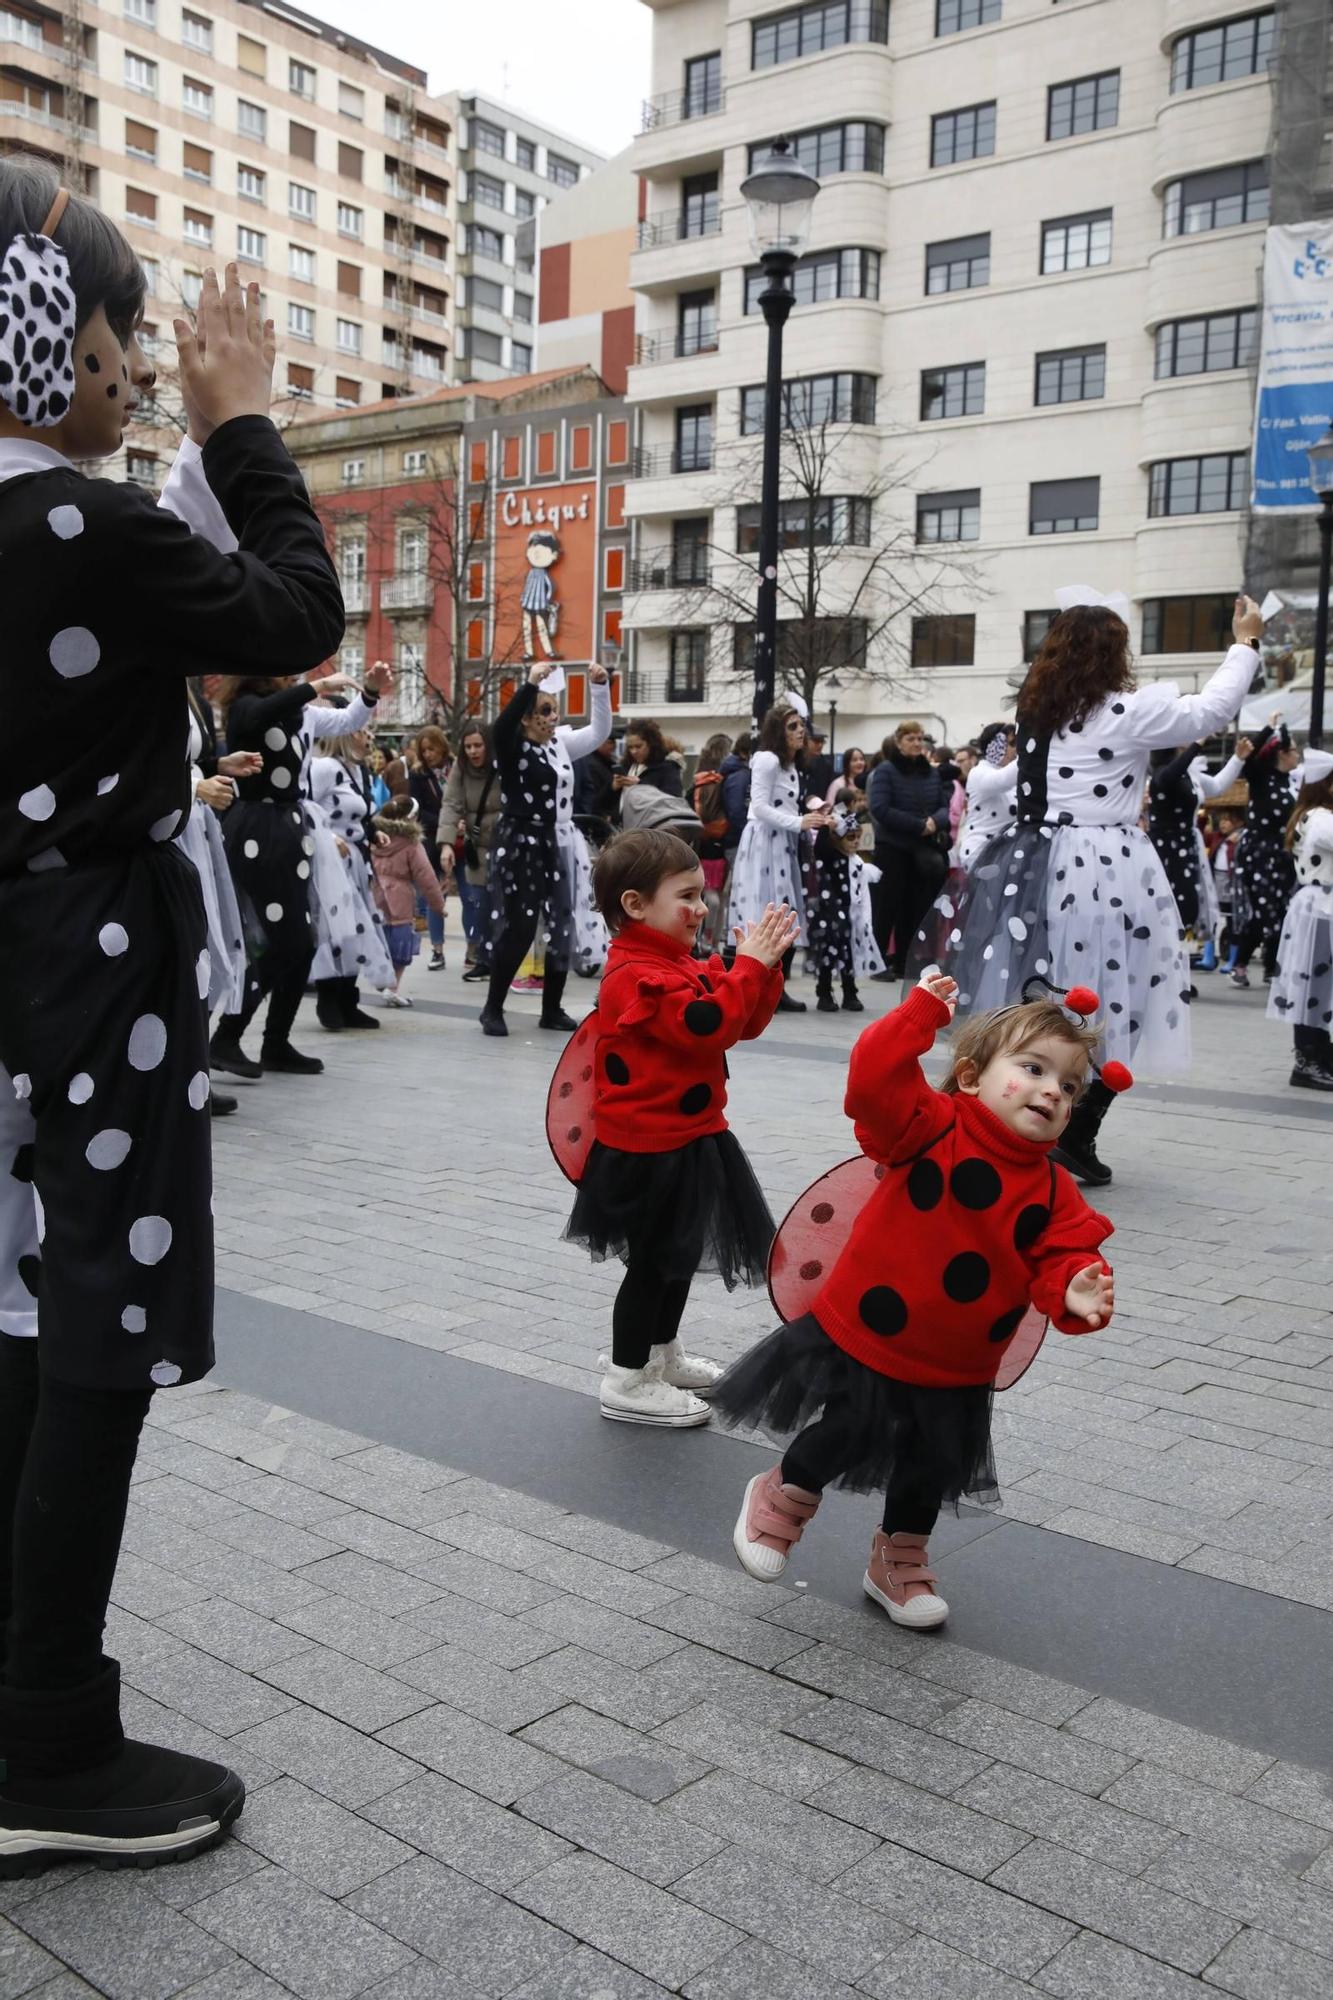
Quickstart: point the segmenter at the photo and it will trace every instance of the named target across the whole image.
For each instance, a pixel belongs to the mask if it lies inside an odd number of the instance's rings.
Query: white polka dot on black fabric
[[[59,539],[66,541],[78,536],[84,529],[84,518],[79,508],[71,504],[57,506],[47,513],[47,522],[52,531]]]
[[[268,922],[276,924],[282,921],[284,914],[283,905],[277,902],[270,902],[265,906],[264,915]]]
[[[57,807],[56,796],[49,786],[43,784],[21,795],[18,801],[18,810],[25,818],[38,823],[44,822],[52,817]]]
[[[180,826],[182,817],[178,810],[174,810],[151,823],[149,830],[150,839],[159,843],[172,839]]]
[[[135,1021],[130,1034],[127,1053],[130,1066],[141,1072],[147,1072],[159,1067],[167,1048],[167,1032],[165,1024],[159,1016],[146,1013]]]
[[[119,781],[119,773],[112,773],[99,780],[96,788],[97,796],[101,797],[107,795],[115,788]]]
[[[187,1088],[187,1099],[192,1109],[201,1110],[207,1105],[210,1091],[208,1071],[198,1071],[192,1077]]]
[[[284,767],[278,766],[271,772],[271,783],[276,789],[283,790],[290,788],[293,781],[292,773]]]
[[[123,1309],[120,1322],[123,1330],[131,1334],[141,1334],[146,1330],[147,1316],[144,1308],[137,1305],[128,1305]]]
[[[276,753],[282,753],[287,747],[287,738],[286,733],[282,728],[272,727],[266,731],[263,739],[265,746]]]
[[[68,1100],[74,1105],[82,1105],[88,1102],[94,1094],[95,1087],[93,1078],[87,1072],[80,1072],[74,1076],[67,1089]]]
[[[196,978],[199,997],[206,1000],[208,995],[212,972],[211,955],[206,947],[200,952],[196,965]]]
[[[173,1234],[170,1222],[162,1216],[151,1215],[138,1218],[131,1227],[129,1234],[129,1250],[135,1261],[147,1266],[157,1265],[169,1253]]]
[[[254,859],[258,857],[260,851],[258,842],[253,839],[247,839],[243,844],[243,856],[248,859]]]
[[[128,932],[121,924],[112,922],[103,926],[98,933],[99,947],[107,957],[116,957],[122,955],[128,950],[129,942]]]
[[[30,1075],[21,1072],[15,1074],[11,1080],[15,1096],[20,1101],[27,1101],[31,1096],[32,1087]]]
[[[151,1380],[159,1387],[173,1386],[181,1380],[182,1370],[178,1365],[164,1359],[157,1362],[149,1371]]]
[[[119,1167],[129,1155],[132,1143],[130,1134],[122,1130],[108,1128],[94,1135],[85,1148],[85,1156],[89,1165],[99,1171],[110,1171]]]
[[[95,669],[100,659],[100,646],[93,633],[85,627],[71,626],[58,631],[51,640],[48,649],[48,657],[52,666],[62,678],[71,679],[83,677]]]

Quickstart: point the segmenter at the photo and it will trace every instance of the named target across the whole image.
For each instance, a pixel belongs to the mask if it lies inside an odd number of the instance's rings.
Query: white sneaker
[[[400,1009],[410,1009],[413,1005],[412,1000],[407,996],[398,992],[389,991],[385,996],[385,1003],[388,1007]]]
[[[700,1396],[707,1396],[714,1390],[725,1372],[723,1365],[704,1357],[686,1354],[678,1337],[652,1349],[646,1372],[677,1388],[692,1391]]]
[[[711,1415],[708,1405],[688,1390],[678,1388],[646,1369],[624,1369],[612,1363],[607,1367],[599,1393],[600,1413],[608,1419],[664,1427],[692,1427],[708,1423]]]

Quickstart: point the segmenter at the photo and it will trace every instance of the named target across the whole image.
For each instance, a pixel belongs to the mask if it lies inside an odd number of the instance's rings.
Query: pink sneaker
[[[927,1536],[896,1532],[890,1536],[881,1529],[875,1532],[870,1559],[863,1581],[866,1594],[880,1604],[894,1623],[917,1630],[935,1628],[946,1621],[949,1607],[937,1590],[937,1577],[928,1565]]]
[[[733,1545],[740,1562],[750,1575],[761,1581],[774,1581],[785,1568],[790,1552],[820,1504],[821,1495],[782,1483],[780,1464],[765,1473],[755,1475],[747,1486],[733,1536]]]

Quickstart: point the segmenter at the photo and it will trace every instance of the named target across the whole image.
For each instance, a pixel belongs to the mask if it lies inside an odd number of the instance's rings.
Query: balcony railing
[[[688,90],[666,93],[643,102],[640,130],[644,133],[720,112],[725,106],[725,91],[719,83]]]
[[[666,590],[681,590],[707,586],[710,574],[710,558],[708,549],[676,549],[669,546],[641,555],[630,563],[629,588],[633,591]]]
[[[413,571],[390,578],[380,585],[380,603],[384,610],[401,610],[425,608],[432,603],[433,588],[430,578],[424,571]]]
[[[671,359],[686,358],[719,351],[719,335],[717,322],[709,321],[699,326],[683,330],[636,336],[634,365],[647,365]]]
[[[713,236],[722,233],[722,220],[720,210],[712,210],[702,216],[688,215],[676,209],[659,215],[646,217],[638,223],[636,247],[641,250],[682,241]]]
[[[683,665],[677,668],[669,666],[656,668],[624,667],[621,674],[621,710],[652,712],[660,706],[685,703],[702,704],[707,698],[707,681],[704,669]]]
[[[677,446],[641,447],[636,450],[633,463],[634,478],[646,479],[709,471],[713,465],[713,450],[710,442],[682,448]]]

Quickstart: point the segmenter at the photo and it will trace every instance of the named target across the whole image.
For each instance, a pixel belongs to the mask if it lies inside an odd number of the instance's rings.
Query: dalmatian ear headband
[[[1039,974],[1033,974],[1024,983],[1022,1005],[1049,995],[1059,1001],[1065,1013],[1079,1025],[1084,1027],[1098,1013],[1101,1003],[1098,995],[1090,987],[1077,985],[1069,989],[1061,989]],[[1107,1089],[1118,1095],[1132,1088],[1134,1079],[1128,1067],[1115,1059],[1100,1065],[1092,1063],[1093,1070]],[[1044,989],[1044,993],[1036,992],[1036,988]]]
[[[53,239],[70,198],[69,190],[61,186],[38,233],[16,232],[0,260],[0,399],[18,420],[35,429],[49,428],[63,419],[72,404],[75,387],[73,359],[76,307],[67,254]]]
[[[1128,625],[1130,606],[1128,596],[1122,592],[1102,593],[1090,586],[1079,583],[1058,588],[1054,593],[1057,604],[1061,612],[1081,607],[1103,607],[1111,610]]]

